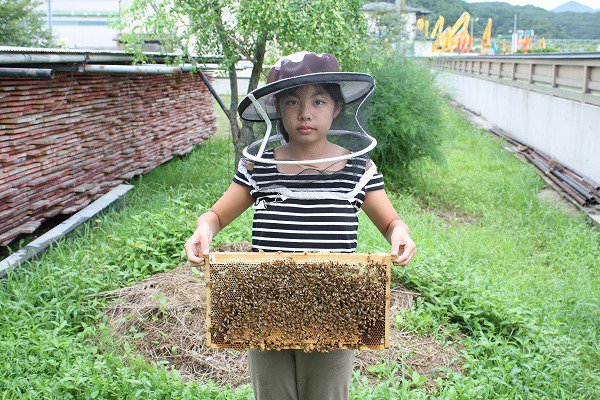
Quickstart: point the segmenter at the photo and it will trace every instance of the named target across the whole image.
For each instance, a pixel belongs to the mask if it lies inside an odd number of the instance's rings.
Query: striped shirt
[[[368,181],[359,179],[366,173],[367,159],[350,159],[340,171],[332,174],[286,174],[279,172],[277,166],[272,164],[255,163],[251,170],[245,168],[243,159],[234,176],[233,181],[250,189],[253,197],[255,210],[252,234],[252,250],[300,252],[305,251],[324,251],[350,253],[355,252],[357,244],[358,217],[366,192],[384,188],[383,177],[376,171]],[[323,198],[328,196],[319,193],[330,194],[337,191],[348,198]],[[290,191],[294,193],[317,192],[308,198],[296,198],[304,196],[289,195]],[[264,158],[273,158],[273,150],[264,152]],[[376,168],[372,162],[370,168]]]

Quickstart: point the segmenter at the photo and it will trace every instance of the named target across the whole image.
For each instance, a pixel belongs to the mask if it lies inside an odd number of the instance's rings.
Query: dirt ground
[[[443,219],[442,220],[445,227],[453,225],[460,224],[474,225],[482,218],[479,216],[469,214],[455,209],[450,205],[441,200],[439,197],[433,196],[426,197],[421,195],[418,199],[420,207],[425,212],[432,213]]]
[[[214,349],[205,347],[205,324],[206,304],[204,272],[202,267],[187,263],[168,272],[157,274],[132,286],[100,294],[111,299],[105,311],[112,334],[133,344],[135,349],[149,360],[166,361],[181,373],[184,379],[199,381],[213,380],[234,388],[249,382],[245,352],[225,349]],[[408,373],[413,370],[426,377],[424,386],[432,391],[435,387],[434,378],[445,376],[441,366],[460,373],[462,363],[459,354],[462,345],[459,341],[443,344],[430,337],[408,331],[396,326],[396,315],[411,308],[420,295],[409,291],[398,284],[391,288],[390,315],[390,348],[386,350],[365,350],[356,352],[355,367],[374,385],[378,383],[377,373],[368,371],[370,366],[394,362]],[[248,242],[218,246],[217,251],[250,251]]]

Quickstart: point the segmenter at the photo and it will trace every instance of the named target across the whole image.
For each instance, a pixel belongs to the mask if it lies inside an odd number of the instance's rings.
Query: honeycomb
[[[338,349],[380,349],[389,347],[389,306],[390,256],[385,254],[297,253],[213,253],[206,259],[207,329],[207,346],[211,347],[236,349],[259,348],[264,350],[299,349],[306,351],[328,351]]]

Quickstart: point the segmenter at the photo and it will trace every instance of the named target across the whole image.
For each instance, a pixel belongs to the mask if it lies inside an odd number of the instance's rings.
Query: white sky
[[[550,10],[570,1],[571,0],[497,0],[504,2],[514,5],[524,6],[525,5],[531,5]],[[584,5],[596,9],[600,8],[600,0],[572,0]],[[470,3],[486,2],[484,0],[464,0]]]

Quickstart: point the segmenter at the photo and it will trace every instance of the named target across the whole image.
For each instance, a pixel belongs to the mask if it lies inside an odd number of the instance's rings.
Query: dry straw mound
[[[243,384],[249,383],[245,352],[225,349],[211,349],[205,347],[205,280],[203,268],[187,263],[166,273],[157,274],[132,286],[100,294],[112,299],[106,310],[109,325],[114,335],[134,344],[137,351],[150,360],[167,361],[186,379],[199,381],[212,380],[236,388]],[[378,379],[369,372],[369,367],[385,362],[397,362],[405,371],[414,370],[426,377],[425,386],[433,388],[435,378],[444,375],[438,367],[447,367],[460,373],[459,343],[443,345],[429,337],[406,331],[395,326],[396,314],[410,308],[420,295],[397,285],[391,288],[390,317],[392,324],[390,332],[390,350],[368,350],[356,352],[355,369],[359,369],[364,376],[369,376],[374,384]],[[217,251],[250,251],[248,242],[220,246]]]

